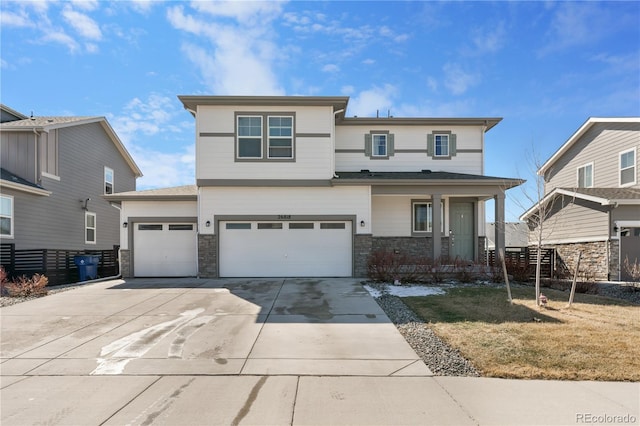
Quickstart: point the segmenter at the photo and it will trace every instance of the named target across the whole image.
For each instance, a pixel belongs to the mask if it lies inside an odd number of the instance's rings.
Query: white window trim
[[[264,116],[259,114],[238,114],[236,118],[236,159],[241,160],[262,160],[264,157],[263,147],[264,143]],[[240,143],[241,139],[254,139],[258,136],[239,136],[239,130],[240,126],[239,125],[240,118],[260,118],[260,127],[261,131],[260,140],[260,155],[251,157],[245,156],[240,156]]]
[[[97,244],[97,217],[96,213],[90,212],[85,212],[84,224],[85,244]],[[93,229],[94,233],[94,240],[92,241],[87,240],[87,230],[89,229]],[[87,217],[90,217],[88,216],[93,216],[94,220],[94,226],[90,228],[87,224]]]
[[[388,134],[384,133],[372,133],[371,136],[371,157],[385,158],[389,156],[388,147]],[[384,148],[385,153],[383,154],[377,154],[376,151],[376,147],[375,140],[376,136],[380,136],[384,137]]]
[[[580,188],[580,169],[585,169],[585,171],[587,167],[591,167],[591,184],[588,186],[584,186],[584,188],[592,188],[594,187],[595,175],[594,168],[595,170],[594,163],[595,162],[591,162],[578,167],[577,166],[576,173],[576,187]]]
[[[54,180],[59,181],[61,180],[59,176],[55,175],[45,172],[41,172],[41,176],[50,179]]]
[[[618,178],[620,187],[626,187],[635,185],[637,182],[637,168],[638,164],[637,153],[636,148],[632,148],[625,151],[620,152],[618,156]],[[634,170],[634,175],[633,173],[634,180],[631,182],[623,184],[622,181],[622,156],[628,153],[633,151],[634,157],[634,162],[633,166]],[[631,168],[629,167],[624,170]]]
[[[294,159],[294,129],[295,121],[293,116],[289,115],[267,115],[266,119],[267,139],[267,158],[276,160],[281,159]],[[270,128],[269,123],[270,118],[291,118],[291,136],[288,137],[290,140],[290,145],[291,155],[287,157],[277,156],[270,156],[271,142],[272,138],[269,131]],[[282,139],[287,138],[280,136],[278,137],[273,137],[273,139]]]
[[[10,228],[10,234],[6,235],[1,235],[2,238],[14,239],[14,225],[15,221],[14,206],[14,197],[9,195],[0,195],[0,198],[5,198],[10,200],[11,202],[11,209],[10,216],[0,215],[0,217],[9,217],[11,225]]]
[[[105,166],[104,169],[104,186],[103,190],[105,195],[109,195],[109,193],[107,193],[106,188],[107,183],[111,184],[111,194],[115,194],[115,175],[114,170],[110,168]],[[112,180],[111,182],[107,182],[107,172],[109,171],[111,172]]]
[[[433,156],[436,157],[450,157],[451,155],[450,138],[450,134],[442,133],[434,133],[433,140]],[[443,137],[441,136],[446,136],[447,140],[447,153],[445,154],[437,154],[437,138],[438,136]]]

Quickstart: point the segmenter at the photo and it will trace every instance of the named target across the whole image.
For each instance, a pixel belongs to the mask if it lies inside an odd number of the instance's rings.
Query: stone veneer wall
[[[373,237],[369,234],[356,234],[354,237],[354,277],[360,277],[362,278],[367,277],[367,266],[369,254],[371,253],[372,241]]]
[[[478,237],[477,256],[477,263],[484,264],[486,264],[487,259],[486,254],[487,256],[486,249],[486,237],[480,236]]]
[[[550,246],[556,248],[558,258],[557,262],[563,263],[570,272],[574,271],[579,251],[583,251],[580,264],[579,277],[585,279],[608,280],[610,277],[617,278],[617,271],[618,245],[612,245],[607,241],[600,241],[598,242],[587,242],[579,243],[561,244]],[[615,256],[612,250],[610,254],[609,249],[615,249]],[[615,269],[612,264],[615,258]]]
[[[131,255],[130,250],[124,250],[120,249],[120,269],[122,278],[128,278],[132,277],[131,270]]]
[[[620,261],[620,240],[609,240],[609,251],[610,255],[609,266],[609,280],[617,280],[619,277],[620,269],[619,271]]]
[[[217,235],[205,234],[198,234],[198,276],[204,278],[218,278],[217,257]]]

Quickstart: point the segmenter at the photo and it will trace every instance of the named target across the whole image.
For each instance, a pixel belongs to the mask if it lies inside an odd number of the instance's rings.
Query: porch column
[[[494,215],[495,221],[495,233],[494,237],[495,245],[495,258],[498,259],[500,249],[505,249],[505,195],[503,191],[498,194],[494,196],[495,206],[495,211]]]
[[[441,210],[442,194],[432,194],[432,247],[433,251],[432,256],[434,263],[437,259],[441,257],[441,253],[442,249],[441,244],[441,225],[442,219],[441,214]]]

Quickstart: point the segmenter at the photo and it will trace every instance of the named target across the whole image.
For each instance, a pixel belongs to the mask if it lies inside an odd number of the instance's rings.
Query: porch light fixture
[[[124,227],[122,228],[127,228],[128,226],[128,222],[123,222],[122,226]]]
[[[206,228],[207,227],[210,227],[211,225],[211,221],[207,220],[205,223]]]
[[[365,221],[363,220],[361,220],[360,225],[361,227],[365,227]]]

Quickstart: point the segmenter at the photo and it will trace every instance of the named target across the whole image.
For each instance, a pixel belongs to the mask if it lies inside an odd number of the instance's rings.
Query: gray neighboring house
[[[1,165],[0,198],[1,204],[0,219],[2,244],[14,244],[16,249],[97,250],[109,250],[120,244],[120,210],[102,197],[106,194],[136,190],[136,180],[142,173],[112,128],[104,117],[29,117],[1,104],[2,120],[0,127],[1,142],[0,157]]]
[[[538,174],[544,178],[545,194],[543,199],[523,214],[520,219],[528,222],[530,231],[529,238],[530,244],[537,245],[538,230],[537,225],[541,205],[545,206],[548,213],[543,223],[542,244],[548,247],[555,247],[559,257],[569,269],[573,269],[578,253],[582,252],[581,269],[597,280],[629,280],[623,264],[627,256],[632,262],[636,259],[640,260],[640,176],[638,156],[640,149],[640,117],[620,118],[590,118],[538,169]]]
[[[528,246],[528,237],[529,229],[527,223],[523,222],[504,222],[505,247],[506,249],[513,248],[522,248]],[[494,239],[495,231],[495,222],[487,222],[486,226],[487,240],[487,250],[495,250],[495,243]]]

